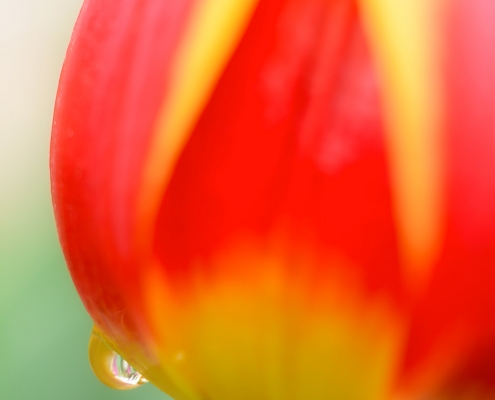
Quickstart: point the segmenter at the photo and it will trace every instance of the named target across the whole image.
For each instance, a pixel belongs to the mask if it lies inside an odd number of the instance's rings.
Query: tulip
[[[89,346],[92,369],[103,382],[119,389],[135,386],[148,380],[177,400],[310,399],[394,400],[401,399],[481,400],[495,397],[495,22],[495,3],[489,0],[137,0],[118,1],[86,0],[75,28],[64,65],[56,102],[51,149],[51,176],[54,209],[62,248],[75,286],[95,325]]]

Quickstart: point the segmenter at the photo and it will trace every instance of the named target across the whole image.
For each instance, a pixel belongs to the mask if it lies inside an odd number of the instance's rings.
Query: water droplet
[[[89,348],[89,358],[91,367],[94,373],[99,380],[106,385],[114,389],[125,390],[135,388],[148,381],[138,372],[122,357],[108,346],[98,329],[94,327],[90,337]]]

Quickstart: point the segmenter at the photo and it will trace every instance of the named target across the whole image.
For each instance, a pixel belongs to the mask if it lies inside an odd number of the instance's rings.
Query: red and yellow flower
[[[75,285],[103,340],[157,386],[175,398],[187,400],[369,399],[489,399],[495,396],[495,40],[495,4],[489,0],[129,0],[122,2],[86,0],[75,29],[63,70],[55,110],[51,155],[52,192],[60,239]]]

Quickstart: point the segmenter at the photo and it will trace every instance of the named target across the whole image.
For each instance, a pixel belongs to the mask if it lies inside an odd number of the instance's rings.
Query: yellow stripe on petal
[[[439,49],[438,36],[440,25],[436,14],[439,4],[439,0],[360,0],[381,76],[384,87],[383,91],[388,129],[388,140],[389,160],[392,173],[393,191],[400,244],[407,275],[413,285],[426,277],[439,251],[442,226],[442,156],[440,140],[440,109]]]
[[[226,65],[239,42],[259,0],[200,0],[194,7],[190,21],[177,55],[170,78],[170,90],[159,117],[144,171],[143,184],[140,196],[138,221],[143,222],[145,231],[151,226],[156,214],[161,196],[172,174],[174,167],[183,148],[187,142],[190,134]]]

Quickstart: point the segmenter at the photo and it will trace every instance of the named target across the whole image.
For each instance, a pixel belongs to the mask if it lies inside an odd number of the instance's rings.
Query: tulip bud
[[[71,276],[83,302],[95,323],[89,350],[92,368],[103,383],[126,390],[149,381],[177,400],[379,399],[488,399],[495,394],[495,194],[495,4],[488,0],[168,0],[128,0],[124,2],[85,1],[75,28],[62,72],[55,109],[51,150],[52,195],[59,236]]]

